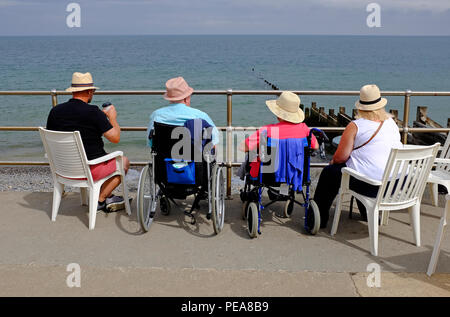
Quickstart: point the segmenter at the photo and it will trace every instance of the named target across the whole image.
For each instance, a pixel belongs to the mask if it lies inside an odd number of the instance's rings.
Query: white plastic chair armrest
[[[450,166],[450,159],[444,158],[435,158],[434,163],[435,164],[449,164]]]
[[[341,170],[343,172],[341,173],[346,173],[362,181],[371,185],[377,186],[381,186],[382,184],[382,182],[377,180],[372,179],[350,168],[346,167]]]
[[[89,165],[93,165],[108,161],[108,160],[121,156],[123,156],[123,152],[121,151],[116,151],[111,153],[93,160],[89,160],[88,163]]]
[[[424,146],[420,145],[409,144],[406,144],[402,145],[398,147],[394,147],[394,148],[403,149],[420,149]]]

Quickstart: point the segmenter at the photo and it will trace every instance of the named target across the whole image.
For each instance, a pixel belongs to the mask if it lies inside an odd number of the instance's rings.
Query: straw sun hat
[[[266,104],[271,112],[275,114],[278,117],[286,121],[293,123],[301,123],[304,119],[304,114],[300,107],[300,99],[297,95],[293,93],[288,91],[283,91],[279,98],[275,100],[267,100]]]
[[[377,85],[372,84],[363,86],[360,90],[360,99],[355,103],[355,107],[360,110],[365,111],[374,111],[383,108],[387,103],[387,99],[382,97],[379,89]]]
[[[65,90],[68,92],[77,92],[87,90],[94,90],[99,89],[98,87],[94,87],[93,79],[91,74],[89,72],[85,73],[74,72],[72,76],[72,82],[71,87],[70,87]]]

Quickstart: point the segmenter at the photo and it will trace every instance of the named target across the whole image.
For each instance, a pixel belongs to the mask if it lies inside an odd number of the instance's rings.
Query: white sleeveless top
[[[391,118],[386,120],[378,133],[370,142],[359,149],[352,151],[349,158],[346,163],[347,166],[373,179],[381,181],[390,152],[393,147],[402,147],[402,144],[400,140],[400,134],[397,126],[393,119]],[[358,130],[354,142],[354,149],[368,141],[379,127],[381,123],[361,118],[353,121],[356,125]]]

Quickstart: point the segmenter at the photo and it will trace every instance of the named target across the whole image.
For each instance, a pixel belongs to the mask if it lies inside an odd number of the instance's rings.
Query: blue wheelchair
[[[317,233],[320,227],[320,213],[317,204],[309,197],[309,187],[311,183],[310,176],[310,159],[314,154],[311,144],[312,133],[315,133],[320,146],[320,154],[324,158],[324,142],[329,140],[326,135],[322,130],[316,128],[312,128],[308,136],[303,141],[303,170],[301,178],[301,184],[296,186],[290,179],[284,182],[277,181],[276,172],[273,168],[268,170],[264,168],[274,163],[272,157],[277,160],[276,168],[281,168],[285,162],[280,162],[281,155],[278,146],[279,143],[267,137],[264,145],[260,146],[258,150],[257,156],[261,162],[258,176],[253,178],[250,174],[250,166],[246,163],[244,181],[244,186],[240,193],[240,197],[243,203],[242,215],[243,219],[247,221],[247,227],[248,233],[251,238],[256,238],[261,232],[261,211],[276,202],[285,201],[284,214],[285,217],[290,217],[294,209],[294,203],[304,207],[305,212],[304,221],[304,228],[309,234],[314,235]],[[261,197],[264,189],[266,189],[270,202],[266,204],[262,203]],[[296,200],[296,193],[302,195],[303,199],[303,203]],[[261,142],[265,139],[262,135]]]

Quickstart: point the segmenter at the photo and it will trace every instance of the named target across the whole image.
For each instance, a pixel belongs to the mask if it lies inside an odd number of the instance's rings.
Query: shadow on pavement
[[[88,227],[89,227],[89,221],[88,206],[82,206],[81,203],[80,193],[65,193],[62,198],[56,219],[57,222],[59,216],[66,216],[77,217],[81,223]],[[24,196],[25,204],[19,202],[19,205],[25,208],[30,209],[37,210],[45,212],[51,221],[52,210],[53,194],[52,192],[33,192]]]

